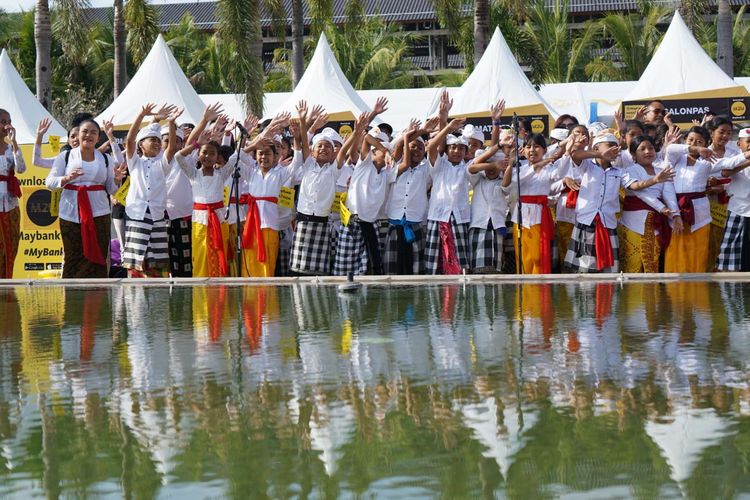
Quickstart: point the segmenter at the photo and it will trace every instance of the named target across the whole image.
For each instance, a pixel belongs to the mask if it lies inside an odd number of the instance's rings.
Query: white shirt
[[[470,223],[471,215],[469,200],[469,187],[467,166],[465,162],[454,165],[448,160],[447,155],[443,154],[439,157],[434,165],[430,165],[428,160],[429,169],[432,181],[432,188],[428,213],[428,219],[433,221],[448,222],[452,213],[457,224]]]
[[[660,211],[666,206],[672,210],[677,211],[678,207],[674,189],[674,185],[670,181],[653,185],[638,191],[631,190],[627,189],[627,196],[635,196],[641,199],[656,210]],[[647,210],[638,210],[634,211],[623,211],[621,216],[620,223],[630,230],[643,236],[645,229],[645,224],[649,211]],[[648,174],[642,166],[638,164],[634,164],[627,169],[627,174],[630,180],[635,181],[645,181],[653,177]],[[659,171],[660,167],[655,167],[655,172]]]
[[[535,172],[533,166],[526,160],[521,160],[520,171],[520,178],[521,196],[549,196],[552,184],[561,178],[567,171],[570,164],[569,157],[563,157],[555,162],[544,167],[539,172]],[[541,223],[542,217],[542,206],[538,204],[526,203],[522,203],[522,214],[523,226],[528,228]],[[518,209],[514,207],[511,220],[515,223],[518,223]],[[518,180],[517,171],[514,166],[513,170],[512,185],[517,184]],[[516,189],[515,187],[511,190],[515,193]]]
[[[386,215],[389,219],[400,220],[405,216],[407,221],[414,222],[422,222],[427,214],[429,204],[427,192],[431,182],[430,168],[426,158],[417,165],[409,168],[396,178],[392,185],[386,204]]]
[[[192,216],[193,199],[192,186],[190,181],[179,166],[175,157],[170,164],[170,169],[165,180],[167,186],[166,205],[167,214],[170,220],[176,220]],[[197,164],[197,155],[194,153],[187,163]]]
[[[566,204],[567,202],[567,196],[570,191],[563,193],[566,188],[562,179],[552,183],[551,190],[557,196],[555,214],[557,222],[564,222],[572,224],[575,224],[576,220],[576,215],[575,208],[568,208]],[[565,156],[560,159],[569,167],[566,168],[560,165],[560,171],[564,170],[563,177],[571,177],[577,181],[581,180],[574,178],[575,175],[570,167],[571,162],[569,156]]]
[[[705,192],[708,179],[714,167],[710,162],[699,158],[691,167],[687,163],[689,149],[687,145],[673,144],[666,147],[666,160],[674,167],[675,175],[673,181],[676,194],[697,192]],[[692,232],[710,223],[712,219],[710,212],[710,204],[707,197],[692,200],[695,214],[695,221],[691,228]]]
[[[495,179],[488,179],[485,172],[483,171],[476,174],[470,174],[470,182],[473,187],[473,195],[471,203],[471,220],[470,227],[475,228],[486,229],[491,221],[493,229],[499,229],[505,227],[508,208],[507,197],[508,188],[502,188],[502,174]]]
[[[43,158],[41,152],[41,145],[35,144],[33,149],[32,160],[32,165],[42,168],[51,169],[54,164],[55,157]]]
[[[340,175],[341,171],[334,162],[320,166],[311,154],[307,160],[303,160],[301,151],[295,151],[292,164],[294,177],[300,184],[297,211],[304,214],[313,216],[328,217],[336,193],[336,182]]]
[[[618,223],[616,215],[620,210],[619,190],[621,186],[626,188],[634,182],[623,169],[613,166],[605,169],[590,159],[585,159],[577,166],[572,167],[580,173],[581,180],[576,209],[576,218],[577,222],[587,226],[592,224],[598,213],[604,226],[609,229],[615,229]]]
[[[129,218],[136,220],[143,220],[148,210],[153,221],[163,220],[166,208],[167,192],[166,178],[171,170],[165,155],[161,153],[155,157],[149,158],[135,155],[128,159],[128,168],[130,175],[130,185],[126,199],[125,211]]]
[[[88,192],[93,217],[99,217],[110,213],[110,205],[107,193],[113,194],[118,190],[114,180],[114,160],[107,155],[107,162],[105,166],[104,155],[97,151],[94,152],[94,160],[90,162],[82,160],[79,148],[75,148],[70,151],[67,167],[65,163],[65,154],[61,154],[56,157],[52,168],[46,179],[46,185],[48,189],[62,189],[59,207],[59,215],[60,219],[75,223],[80,223],[78,209],[78,194],[75,190],[63,189],[62,178],[80,167],[84,174],[69,183],[78,186],[105,185],[105,191],[94,191]]]
[[[248,189],[247,193],[255,197],[278,197],[282,186],[286,184],[292,176],[293,172],[291,168],[278,165],[272,168],[264,175],[257,163],[253,162],[248,170],[243,170],[243,178],[248,177],[245,181]],[[279,216],[279,208],[277,203],[262,201],[257,201],[260,217],[260,224],[261,228],[269,228],[277,231],[286,228],[287,226],[281,227]],[[245,210],[248,210],[248,206],[244,205]]]
[[[731,176],[731,181],[727,189],[731,194],[727,208],[731,212],[744,217],[750,217],[750,172],[747,167]],[[724,169],[732,169],[748,161],[742,152],[731,157],[725,157],[716,162],[715,168],[719,170]]]
[[[11,145],[6,144],[5,152],[0,157],[0,175],[8,175],[13,168],[16,175],[25,172],[26,167],[20,147],[17,152],[13,153]],[[18,199],[14,196],[8,193],[8,186],[6,181],[0,181],[0,212],[8,212],[18,207]]]
[[[202,169],[196,168],[196,163],[193,162],[192,158],[186,158],[179,153],[176,153],[175,158],[183,173],[187,176],[191,183],[194,203],[211,204],[219,202],[223,203],[224,195],[223,187],[226,180],[232,173],[232,168],[228,166],[229,163],[222,168],[214,169],[213,175],[204,175]],[[197,210],[193,209],[193,221],[204,225],[208,225],[208,210]]]
[[[358,215],[363,222],[375,222],[379,217],[381,208],[385,201],[389,184],[395,181],[397,176],[397,169],[394,165],[390,167],[384,166],[379,172],[372,160],[373,155],[369,154],[359,161],[353,170],[346,200],[346,205],[353,215]]]

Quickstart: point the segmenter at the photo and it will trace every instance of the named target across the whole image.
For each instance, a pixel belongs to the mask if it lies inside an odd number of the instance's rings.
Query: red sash
[[[701,192],[677,193],[678,206],[679,206],[682,219],[684,223],[690,226],[694,225],[695,221],[695,216],[693,200],[703,198],[706,196],[705,191]]]
[[[578,194],[579,196],[579,190],[572,190],[566,187],[563,190],[561,194],[566,195],[565,207],[571,209],[575,209],[577,204]]]
[[[602,222],[599,214],[597,214],[594,221],[595,223],[595,247],[597,262],[597,270],[601,271],[603,268],[614,266],[614,256],[608,231]]]
[[[13,196],[17,198],[21,198],[22,194],[19,180],[18,180],[13,169],[10,169],[9,175],[0,175],[0,182],[6,181],[7,185],[8,192]]]
[[[554,238],[555,228],[552,216],[551,211],[548,205],[548,198],[544,195],[522,195],[519,200],[523,203],[541,205],[542,209],[541,224],[540,252],[542,273],[547,274],[551,274],[551,242]]]
[[[88,193],[95,191],[105,191],[104,185],[80,185],[66,184],[63,188],[68,190],[77,191],[77,199],[79,219],[81,228],[83,251],[84,257],[91,262],[101,265],[106,265],[106,261],[99,246],[96,231],[93,214]]]
[[[266,252],[265,243],[262,236],[261,224],[258,204],[257,201],[265,201],[274,203],[278,203],[278,197],[255,197],[249,194],[242,194],[239,200],[240,204],[244,204],[248,205],[248,213],[242,236],[242,247],[247,249],[252,247],[254,238],[258,243],[257,250],[257,257],[259,262],[266,262]]]
[[[220,271],[223,276],[228,276],[229,272],[228,263],[226,257],[221,230],[221,225],[216,211],[225,207],[223,201],[208,204],[200,203],[194,203],[193,210],[204,210],[208,211],[208,233],[209,247],[216,250],[220,259]]]
[[[671,239],[671,229],[668,218],[667,216],[657,211],[637,196],[625,196],[623,206],[623,211],[637,211],[644,210],[653,212],[655,214],[654,221],[654,227],[659,233],[658,237],[661,249],[664,250],[668,246]]]
[[[725,205],[728,204],[730,197],[726,192],[726,190],[722,190],[722,191],[718,193],[717,198],[718,202]],[[720,178],[716,180],[716,185],[725,185],[731,182],[732,178]]]

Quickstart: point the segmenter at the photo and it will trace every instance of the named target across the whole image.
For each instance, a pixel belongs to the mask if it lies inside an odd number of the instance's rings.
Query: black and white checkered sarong
[[[294,235],[294,231],[290,225],[285,229],[279,231],[279,247],[276,265],[275,276],[280,277],[284,277],[289,275],[290,258]]]
[[[750,269],[743,269],[743,253],[750,253],[750,249],[745,242],[749,235],[745,235],[745,225],[749,223],[750,219],[742,216],[728,210],[726,224],[717,261],[717,268],[722,271],[745,271]]]
[[[386,238],[385,249],[383,253],[383,259],[386,274],[395,275],[416,275],[424,273],[424,265],[423,256],[425,245],[425,241],[424,232],[421,226],[416,224],[412,225],[412,230],[414,234],[414,240],[407,244],[403,227],[396,225],[389,224],[389,229]],[[408,253],[410,257],[405,256]]]
[[[425,263],[425,274],[438,274],[439,270],[440,243],[440,224],[438,221],[428,220],[424,259]],[[461,268],[468,270],[469,266],[468,229],[469,223],[457,224],[452,214],[449,220],[453,233],[456,246],[456,254]]]
[[[362,275],[367,274],[368,263],[368,259],[363,231],[359,223],[353,215],[348,226],[343,226],[338,238],[332,275],[339,276],[346,276],[350,273],[357,275]]]
[[[126,216],[126,226],[125,245],[122,262],[122,267],[139,271],[150,269],[168,268],[170,262],[169,255],[168,221],[164,218],[154,221],[148,218],[149,212],[147,210],[144,220],[136,220]]]
[[[328,275],[330,271],[330,260],[331,238],[328,222],[324,221],[298,220],[293,242],[290,261],[290,271],[297,273],[311,275]]]
[[[503,242],[504,238],[498,231],[490,226],[487,228],[470,228],[469,233],[469,237],[472,251],[471,258],[471,269],[473,273],[490,273],[502,271]]]
[[[596,222],[591,223],[588,227],[580,223],[576,223],[565,258],[565,269],[567,272],[582,273],[595,273],[600,272],[604,273],[619,272],[619,244],[616,230],[607,228],[614,257],[614,262],[612,267],[605,268],[600,271],[597,268],[595,237]]]

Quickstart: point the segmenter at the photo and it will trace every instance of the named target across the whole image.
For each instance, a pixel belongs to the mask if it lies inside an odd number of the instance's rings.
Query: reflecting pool
[[[393,286],[369,286],[354,294],[341,294],[336,287],[301,283],[287,286],[157,286],[125,285],[99,287],[25,286],[0,288],[0,498],[109,496],[135,498],[390,497],[394,498],[539,497],[720,497],[750,495],[750,285],[741,282],[614,283]]]

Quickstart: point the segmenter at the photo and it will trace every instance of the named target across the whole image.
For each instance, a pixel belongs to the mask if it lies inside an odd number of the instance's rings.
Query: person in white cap
[[[349,138],[346,145],[335,156],[333,140],[325,134],[317,134],[313,138],[311,147],[307,140],[307,130],[309,118],[307,104],[302,100],[297,107],[299,123],[299,130],[294,139],[294,158],[292,164],[295,174],[295,179],[300,182],[299,195],[297,207],[297,223],[290,260],[290,272],[305,275],[330,275],[331,259],[331,235],[328,220],[335,194],[336,182],[340,175],[348,147],[353,137]]]
[[[464,160],[467,162],[473,161],[476,155],[476,151],[484,147],[485,136],[484,133],[480,127],[469,124],[462,129],[462,137],[467,141],[468,147]]]
[[[644,180],[636,180],[616,164],[620,151],[618,139],[611,133],[606,132],[594,137],[591,151],[578,150],[563,159],[571,158],[581,182],[566,178],[566,183],[570,188],[579,192],[576,207],[576,225],[565,258],[565,268],[571,272],[617,272],[619,268],[619,243],[617,233],[617,214],[620,210],[619,192],[621,187],[634,191],[638,191],[662,182],[668,182],[675,174],[671,168],[662,169],[654,176]]]
[[[502,269],[503,243],[506,232],[506,218],[508,210],[508,188],[502,187],[502,182],[504,171],[510,168],[510,164],[496,143],[485,150],[477,150],[475,159],[468,168],[470,182],[473,188],[473,195],[471,203],[471,218],[469,236],[472,251],[471,260],[471,271],[475,274],[499,273]]]
[[[348,224],[344,226],[339,236],[333,270],[333,275],[341,276],[367,274],[369,269],[371,274],[382,275],[384,271],[376,224],[380,210],[385,201],[389,184],[396,180],[397,170],[393,165],[387,166],[386,161],[390,153],[390,143],[386,134],[376,129],[366,132],[369,121],[373,116],[363,114],[355,124],[353,148],[360,148],[360,158],[352,173],[345,204],[351,214]]]
[[[664,269],[667,273],[706,273],[708,264],[711,215],[709,201],[706,194],[708,180],[714,168],[716,153],[707,147],[710,139],[709,133],[703,126],[693,126],[688,130],[684,144],[671,144],[666,147],[666,159],[675,170],[674,184],[681,215],[673,220],[673,231],[669,246],[666,251]]]
[[[737,145],[741,151],[730,157],[726,157],[718,161],[715,167],[721,171],[721,176],[732,179],[727,189],[731,195],[727,208],[727,219],[720,251],[717,261],[716,266],[720,271],[750,271],[750,173],[747,169],[750,165],[750,128],[740,129]]]
[[[469,269],[468,227],[471,217],[467,166],[464,160],[468,147],[466,139],[452,134],[464,124],[465,119],[453,119],[431,140],[427,148],[427,154],[432,180],[432,187],[428,213],[428,219],[425,249],[425,273],[430,274],[461,274],[462,270]]]
[[[126,160],[130,176],[130,184],[125,205],[126,218],[125,222],[126,230],[122,266],[127,269],[130,277],[162,277],[169,266],[169,258],[166,210],[167,188],[166,179],[171,169],[170,164],[177,149],[175,121],[183,112],[174,106],[164,106],[157,110],[154,104],[149,103],[143,107],[134,120],[128,132],[125,145]],[[171,145],[163,153],[161,146],[161,127],[158,121],[168,119]],[[153,116],[153,123],[141,129],[141,123],[146,116]]]

